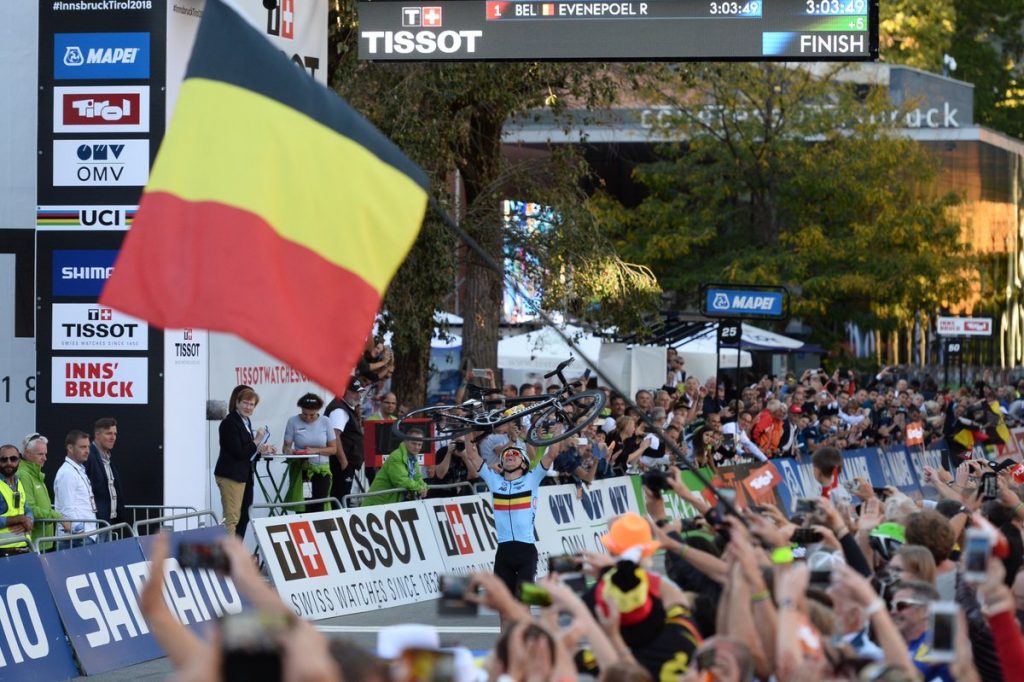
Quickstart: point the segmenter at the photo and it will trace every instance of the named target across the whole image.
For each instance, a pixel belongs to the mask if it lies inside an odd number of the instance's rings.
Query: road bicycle
[[[543,395],[508,398],[488,398],[467,400],[457,405],[437,405],[412,411],[393,424],[392,429],[395,435],[401,439],[425,442],[448,441],[472,433],[488,433],[509,422],[528,417],[530,424],[524,440],[533,446],[545,446],[559,442],[577,434],[598,417],[606,404],[606,394],[600,390],[584,390],[590,375],[589,368],[580,379],[571,382],[567,381],[562,371],[574,361],[571,356],[543,378],[558,377],[562,387],[556,392]],[[555,425],[561,425],[563,429],[558,435],[552,432]],[[430,420],[431,424],[425,424],[422,420]]]

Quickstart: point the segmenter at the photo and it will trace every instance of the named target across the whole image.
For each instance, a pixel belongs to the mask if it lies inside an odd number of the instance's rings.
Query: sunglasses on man
[[[892,609],[894,611],[901,612],[913,606],[926,606],[928,602],[917,600],[908,599],[904,600],[900,600],[893,602]]]

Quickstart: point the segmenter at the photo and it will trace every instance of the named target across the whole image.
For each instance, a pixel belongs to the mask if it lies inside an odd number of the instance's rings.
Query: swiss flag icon
[[[442,8],[437,6],[432,6],[430,7],[423,7],[422,16],[422,25],[425,27],[442,27]]]

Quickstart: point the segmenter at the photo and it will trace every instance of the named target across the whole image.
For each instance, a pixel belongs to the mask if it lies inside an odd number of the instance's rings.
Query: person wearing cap
[[[561,447],[561,442],[546,447],[538,466],[530,470],[533,446],[522,446],[511,440],[501,451],[499,461],[500,473],[492,470],[475,450],[468,447],[465,452],[467,465],[470,470],[476,470],[493,495],[493,511],[498,544],[494,564],[494,572],[506,585],[513,594],[517,594],[521,584],[535,580],[538,554],[535,544],[535,521],[539,487],[550,470]]]
[[[401,441],[398,447],[387,456],[372,482],[367,493],[378,493],[363,499],[361,506],[365,507],[402,502],[409,495],[414,499],[425,497],[429,489],[423,479],[419,459],[424,442],[410,439]],[[421,429],[409,429],[409,432],[424,435]],[[401,488],[406,492],[382,492]]]
[[[361,417],[358,407],[361,401],[361,393],[366,389],[357,377],[353,376],[342,396],[334,398],[324,410],[324,416],[328,418],[336,437],[337,453],[329,462],[330,470],[332,475],[331,496],[341,501],[350,494],[356,472],[363,466],[364,460],[363,444],[364,434]]]
[[[595,614],[607,618],[613,612],[618,612],[620,634],[638,662],[647,669],[655,680],[674,679],[686,671],[694,653],[703,641],[698,629],[683,604],[680,590],[668,580],[642,566],[662,545],[654,539],[649,522],[635,512],[628,512],[613,521],[601,542],[617,561],[601,573],[595,586],[582,597]]]

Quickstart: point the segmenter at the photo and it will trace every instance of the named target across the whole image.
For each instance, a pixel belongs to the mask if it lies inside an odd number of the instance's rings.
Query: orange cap
[[[609,532],[601,537],[601,541],[611,554],[618,556],[630,549],[640,547],[644,558],[650,556],[661,547],[661,543],[654,540],[648,521],[635,512],[627,512],[613,521],[609,528]]]

